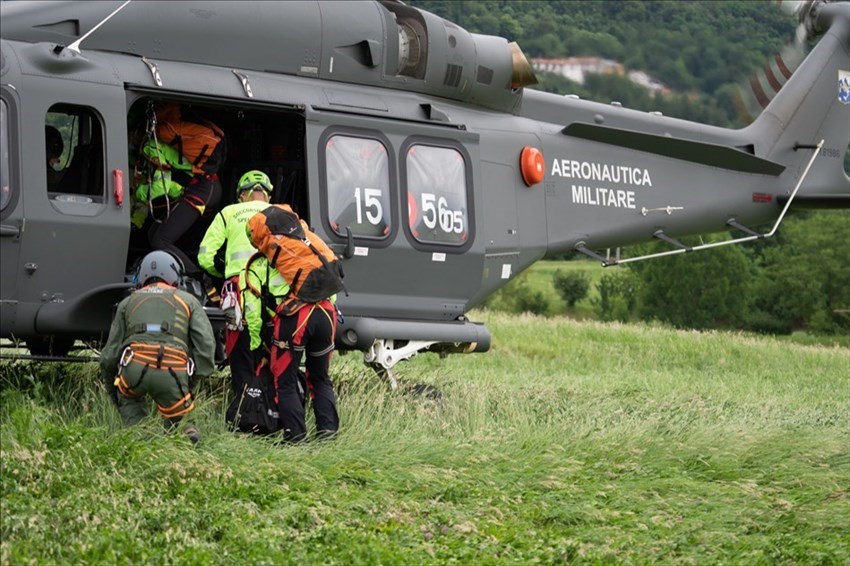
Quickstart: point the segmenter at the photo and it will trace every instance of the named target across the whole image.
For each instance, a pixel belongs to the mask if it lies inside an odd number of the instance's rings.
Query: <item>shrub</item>
[[[518,281],[513,291],[514,311],[518,313],[529,312],[535,314],[548,314],[549,308],[549,302],[544,293],[540,291],[531,289],[526,280],[521,278]]]
[[[615,321],[628,322],[636,306],[639,281],[631,271],[620,269],[605,273],[596,284],[598,296],[590,300],[599,319],[605,321]]]
[[[558,270],[554,273],[553,282],[554,287],[566,303],[568,307],[574,307],[577,301],[584,299],[587,295],[590,285],[590,281],[587,275],[580,272],[568,271],[565,273]]]
[[[528,281],[527,274],[523,273],[493,295],[484,303],[485,307],[493,310],[514,313],[529,312],[535,314],[549,314],[550,304],[548,299],[543,292],[532,288]]]
[[[743,323],[752,302],[752,264],[739,246],[724,246],[710,250],[653,259],[638,266],[637,270],[641,278],[640,297],[640,316],[645,319],[653,319],[668,323],[680,328],[700,328],[737,327]]]

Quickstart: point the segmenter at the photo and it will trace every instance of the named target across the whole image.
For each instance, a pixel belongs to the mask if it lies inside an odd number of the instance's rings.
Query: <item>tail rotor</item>
[[[738,97],[735,103],[739,120],[745,123],[750,123],[762,112],[790,78],[797,67],[805,57],[809,49],[809,42],[823,32],[816,27],[817,13],[828,0],[776,0],[775,4],[783,11],[795,17],[797,24],[793,39],[743,84],[739,85]]]

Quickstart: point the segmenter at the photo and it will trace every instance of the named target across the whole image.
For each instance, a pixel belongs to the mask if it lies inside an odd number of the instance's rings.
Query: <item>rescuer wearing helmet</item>
[[[100,363],[103,378],[112,394],[125,425],[134,425],[147,415],[144,394],[151,395],[169,429],[194,409],[193,384],[200,378],[208,377],[215,369],[214,357],[215,341],[211,325],[198,300],[188,293],[176,288],[183,276],[183,268],[178,258],[166,251],[157,250],[147,254],[141,261],[136,274],[137,289],[120,303],[111,326],[107,342],[102,351]],[[185,426],[184,432],[194,444],[200,440],[200,433],[195,425]]]
[[[242,175],[236,187],[237,202],[222,209],[214,218],[201,243],[198,255],[198,264],[212,276],[226,279],[221,291],[223,309],[227,318],[226,352],[231,370],[231,377],[234,394],[239,396],[248,379],[255,371],[262,358],[260,334],[262,322],[259,317],[261,298],[255,295],[243,293],[245,284],[239,285],[240,274],[244,272],[248,261],[256,252],[246,233],[247,222],[256,213],[268,207],[273,187],[268,176],[263,171],[253,170]],[[273,285],[286,284],[275,269],[265,278],[273,281]]]

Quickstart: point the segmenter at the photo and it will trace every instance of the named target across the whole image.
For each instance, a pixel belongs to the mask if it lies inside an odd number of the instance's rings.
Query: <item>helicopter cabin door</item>
[[[45,305],[59,303],[70,305],[95,289],[123,283],[129,231],[129,195],[124,194],[127,181],[126,101],[123,86],[112,77],[71,77],[48,76],[26,69],[19,90],[28,94],[21,97],[17,116],[20,126],[20,195],[25,213],[19,237],[20,255],[15,275],[20,309],[35,309],[39,314],[25,316],[40,334],[60,333],[69,326],[77,326],[74,330],[97,329],[110,313],[82,313],[73,320],[51,325],[43,315]]]
[[[1,88],[0,93],[0,255],[3,259],[4,265],[17,265],[20,254],[20,241],[24,215],[20,188],[19,157],[17,138],[17,94],[11,89]],[[11,269],[1,269],[0,274],[0,300],[3,304],[2,313],[2,328],[6,328],[13,323],[16,307],[15,300],[17,289],[17,273]]]

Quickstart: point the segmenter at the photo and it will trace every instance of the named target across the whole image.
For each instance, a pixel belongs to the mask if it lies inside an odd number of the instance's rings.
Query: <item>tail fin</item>
[[[803,62],[755,121],[743,131],[760,146],[756,154],[787,165],[796,176],[811,154],[803,150],[812,148],[824,139],[824,144],[801,190],[801,197],[805,199],[818,195],[846,195],[850,200],[850,180],[844,170],[845,155],[850,145],[850,2],[830,3],[821,1],[811,4],[804,23],[811,32],[824,34]]]

